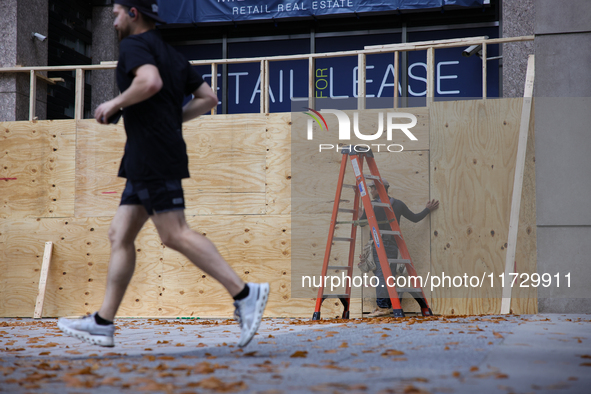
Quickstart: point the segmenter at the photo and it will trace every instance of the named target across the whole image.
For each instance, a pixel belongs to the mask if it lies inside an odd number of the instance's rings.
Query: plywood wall
[[[480,314],[499,313],[502,290],[499,284],[499,274],[504,272],[514,174],[517,151],[517,139],[521,117],[522,99],[504,99],[498,100],[435,103],[431,108],[431,197],[441,201],[441,207],[437,214],[431,216],[431,266],[433,275],[465,275],[483,277],[492,273],[496,284],[491,289],[490,278],[482,287],[436,288],[433,293],[433,307],[439,312],[445,314]],[[517,248],[516,263],[519,272],[536,273],[535,170],[533,120],[532,116],[529,133]],[[513,293],[512,309],[516,313],[536,313],[537,309],[535,289],[516,288]]]
[[[292,281],[299,268],[320,272],[341,155],[337,153],[310,158],[291,155],[299,137],[292,138],[293,120],[289,113],[204,116],[185,125],[184,133],[188,148],[191,178],[183,181],[187,203],[186,215],[190,226],[212,240],[229,263],[245,280],[271,282],[271,294],[266,316],[312,317],[315,294],[293,297]],[[92,120],[0,123],[0,300],[0,316],[32,316],[45,241],[55,242],[45,301],[44,316],[81,315],[98,309],[103,298],[110,246],[106,237],[112,216],[117,208],[125,180],[116,177],[125,141],[123,125],[100,126]],[[391,195],[404,201],[412,211],[420,212],[429,198],[441,199],[441,209],[417,225],[404,220],[400,224],[419,274],[442,272],[482,271],[482,263],[502,273],[506,241],[521,99],[434,104],[432,109],[412,109],[420,121],[414,131],[419,143],[405,143],[405,153],[375,156],[382,175],[391,182]],[[123,316],[175,316],[230,317],[233,312],[231,300],[222,287],[177,253],[163,247],[153,226],[148,223],[136,240],[137,260],[136,272],[118,315]],[[517,254],[518,270],[535,270],[535,212],[532,129],[528,153]],[[493,293],[457,302],[447,294],[434,292],[431,302],[435,313],[497,313],[500,306]],[[372,308],[373,289],[356,289],[351,316],[359,316]],[[521,291],[511,307],[521,313],[536,311],[535,293]],[[293,199],[292,187],[302,175],[314,174],[309,194],[303,193],[303,199]],[[323,317],[340,316],[341,304],[330,299],[323,306]],[[316,227],[303,239],[296,230],[302,220],[315,221]],[[403,302],[406,311],[417,310],[413,301]],[[347,253],[335,249],[334,259],[344,259]],[[368,109],[360,116],[375,117],[378,111]]]

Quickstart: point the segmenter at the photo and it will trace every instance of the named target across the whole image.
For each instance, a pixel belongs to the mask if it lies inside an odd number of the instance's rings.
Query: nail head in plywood
[[[39,282],[39,289],[37,297],[36,302],[34,313],[34,318],[42,318],[43,307],[45,296],[45,292],[47,283],[47,279],[52,256],[53,242],[46,242],[45,247],[42,265]]]

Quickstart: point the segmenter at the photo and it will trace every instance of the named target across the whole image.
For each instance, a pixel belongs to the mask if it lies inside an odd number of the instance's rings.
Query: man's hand
[[[426,204],[426,208],[428,208],[431,212],[434,210],[438,209],[439,205],[439,201],[434,199],[433,199]]]
[[[108,119],[113,115],[119,111],[119,108],[116,103],[115,104],[113,99],[109,101],[105,102],[98,107],[95,112],[95,118],[98,123],[105,124],[109,124]]]
[[[102,124],[108,124],[108,119],[113,115],[121,108],[125,108],[148,99],[158,93],[162,88],[163,83],[157,67],[150,64],[145,64],[136,68],[132,72],[135,76],[129,88],[115,98],[100,105],[95,112],[95,119]]]

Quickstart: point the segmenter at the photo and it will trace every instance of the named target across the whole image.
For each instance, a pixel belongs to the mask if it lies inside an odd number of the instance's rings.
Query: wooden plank
[[[483,99],[487,99],[487,45],[485,41],[482,45],[482,95]]]
[[[536,185],[535,162],[535,118],[534,111],[535,109],[532,103],[532,113],[530,117],[529,133],[528,137],[526,153],[522,194],[517,235],[515,262],[517,272],[537,272],[537,253],[531,251],[537,251],[536,216]],[[526,288],[518,286],[512,289],[511,311],[515,314],[538,313],[538,307],[537,288],[531,286]]]
[[[467,41],[476,41],[485,40],[487,36],[476,36],[478,37],[455,38],[451,39],[437,40],[423,41],[406,43],[394,44],[376,45],[370,46],[366,46],[363,48],[367,50],[376,49],[392,49],[403,48],[409,45],[418,46],[427,46],[436,44],[455,43],[463,43]]]
[[[29,121],[33,121],[35,119],[36,109],[36,98],[37,90],[36,85],[37,79],[34,71],[30,71],[30,88],[29,115]]]
[[[517,141],[515,137],[519,126],[521,99],[434,103],[431,109],[431,197],[440,200],[440,209],[431,218],[431,274],[441,276],[443,272],[449,276],[479,276],[492,274],[497,279],[502,272],[509,227],[509,198],[517,153]],[[445,314],[498,314],[501,296],[500,282],[496,280],[494,289],[485,285],[481,288],[435,288],[432,296],[434,312]],[[530,242],[522,242],[520,254],[535,259],[535,245]],[[517,263],[527,269],[535,273],[535,264],[530,261]],[[531,304],[523,303],[521,313],[533,313]],[[534,216],[527,219],[528,227],[535,226],[535,210],[529,211]],[[535,187],[525,199],[534,199]]]
[[[211,67],[211,76],[212,74],[211,81],[211,86],[212,90],[216,97],[217,97],[217,80],[218,82],[217,73],[217,64],[212,62]],[[217,113],[217,105],[211,109],[211,115],[216,115]]]
[[[45,248],[43,258],[42,265],[39,282],[39,288],[37,297],[35,307],[33,318],[41,318],[43,313],[43,307],[47,282],[47,279],[52,256],[53,242],[45,242]]]
[[[260,113],[262,114],[266,113],[265,109],[265,105],[264,88],[266,71],[265,66],[265,61],[261,59],[260,64]]]
[[[310,108],[315,108],[315,59],[313,56],[309,56],[308,59],[308,96],[309,100],[308,104]]]
[[[357,110],[364,110],[366,107],[366,56],[363,54],[358,54],[358,80],[357,82],[358,86],[357,93],[358,99]]]
[[[429,48],[427,51],[427,89],[426,98],[427,96],[426,105],[429,106],[432,102],[434,97],[435,87],[435,57],[433,48]]]
[[[76,69],[75,94],[75,119],[80,120],[84,118],[84,70],[80,68]]]
[[[265,59],[264,63],[264,67],[265,71],[264,76],[264,86],[263,84],[264,92],[264,112],[265,114],[270,112],[270,97],[269,76],[270,76],[269,61]]]
[[[2,178],[2,192],[0,196],[0,217],[7,218],[42,217],[65,217],[74,215],[74,193],[75,147],[76,136],[74,121],[62,121],[14,122],[0,123],[0,139],[2,147],[2,155],[0,155],[0,178]]]
[[[507,249],[504,274],[505,279],[505,283],[509,283],[510,278],[510,274],[514,269],[514,265],[518,232],[520,207],[522,198],[522,193],[525,163],[527,149],[528,129],[529,131],[535,73],[534,62],[534,55],[530,55],[528,61],[522,111],[518,139],[518,146],[516,162],[511,203],[511,212],[509,226],[509,234],[507,244]],[[511,286],[504,286],[502,295],[501,314],[508,314],[510,311],[511,297]]]

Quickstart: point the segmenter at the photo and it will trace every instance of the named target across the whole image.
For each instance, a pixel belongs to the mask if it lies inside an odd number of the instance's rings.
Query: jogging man
[[[241,327],[239,346],[246,346],[258,329],[268,297],[269,284],[244,283],[217,251],[216,247],[206,238],[190,229],[185,221],[183,193],[181,179],[189,177],[186,146],[182,136],[182,123],[206,113],[219,103],[217,96],[181,54],[165,42],[155,27],[156,22],[164,22],[159,18],[157,0],[116,0],[113,9],[115,18],[114,26],[120,39],[120,54],[117,69],[117,82],[121,95],[100,105],[96,110],[95,119],[104,125],[123,108],[127,138],[125,150],[118,175],[127,179],[119,207],[113,219],[109,232],[111,251],[105,298],[99,311],[81,319],[59,319],[58,327],[67,334],[100,346],[114,346],[114,319],[134,271],[135,253],[134,240],[147,220],[152,220],[164,245],[181,253],[199,268],[219,281],[235,300],[235,315]],[[191,94],[195,97],[183,107],[183,97]]]

